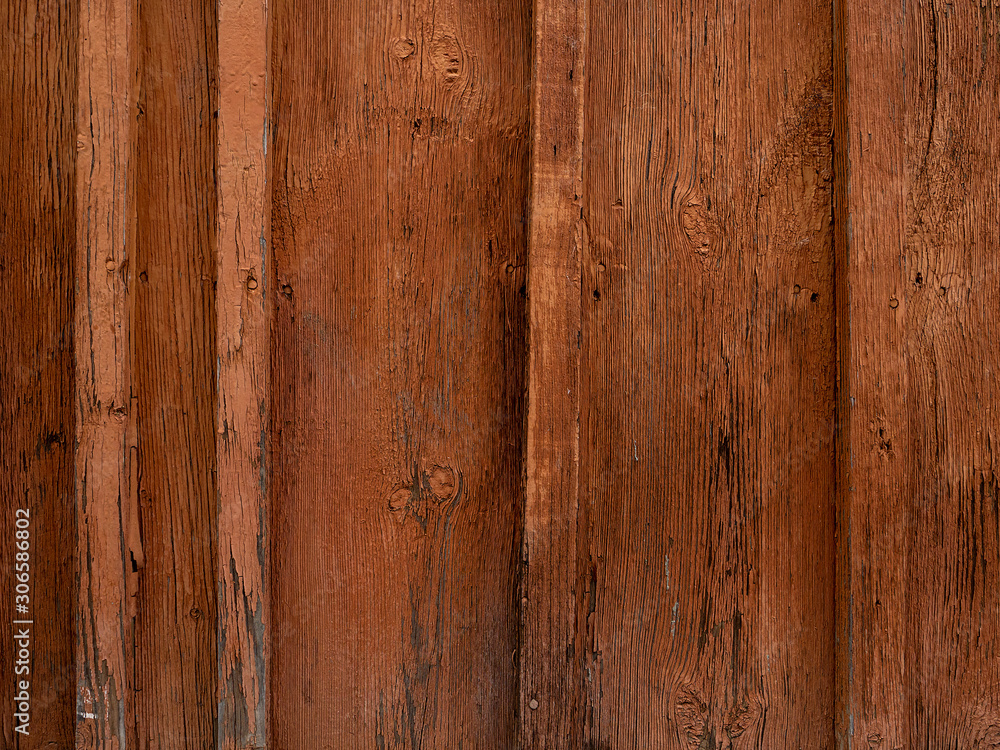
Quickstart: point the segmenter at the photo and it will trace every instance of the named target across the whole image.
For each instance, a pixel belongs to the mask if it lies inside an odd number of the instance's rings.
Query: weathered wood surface
[[[545,718],[529,747],[831,747],[833,742],[833,553],[835,352],[831,228],[831,19],[829,10],[807,2],[618,5],[592,0],[583,19],[562,3],[539,3],[534,180],[549,180],[551,191],[535,193],[530,264],[533,347],[528,420],[527,606],[525,696]],[[577,89],[565,80],[555,101],[541,101],[542,87],[577,69],[573,52],[556,46],[567,36],[586,46],[578,68],[585,70],[582,187],[573,183],[579,157]],[[575,600],[567,595],[569,554],[577,554]],[[558,347],[563,357],[553,368],[535,366]],[[572,472],[579,423],[579,489]],[[562,288],[572,284],[582,299],[571,303]],[[579,367],[579,394],[565,395]],[[574,284],[578,251],[582,284]]]
[[[74,238],[76,230],[75,167],[77,150],[74,116],[76,97],[76,9],[53,0],[6,2],[0,14],[0,178],[4,195],[0,215],[0,284],[3,290],[4,314],[0,332],[0,610],[3,636],[0,640],[0,703],[0,745],[7,748],[73,747],[76,686],[73,653],[75,538],[74,513],[75,399],[73,390]],[[15,681],[28,680],[33,707],[29,736],[14,732]],[[30,673],[14,672],[18,649],[13,639],[13,620],[32,620]],[[27,562],[31,590],[25,612],[16,612],[15,585]],[[30,540],[16,538],[15,519],[28,513]],[[20,541],[29,541],[28,559],[16,557]]]
[[[217,160],[218,220],[216,286],[218,407],[216,449],[219,500],[218,609],[219,689],[218,745],[221,749],[266,747],[266,698],[269,620],[267,430],[270,374],[269,325],[274,290],[270,250],[269,225],[271,196],[267,162],[269,131],[269,87],[270,7],[266,1],[227,0],[218,4],[219,86]]]
[[[215,154],[213,4],[106,0],[81,8],[77,186],[77,294],[75,335],[78,436],[77,466],[79,590],[77,746],[97,748],[211,746],[215,740],[216,694],[215,479],[214,161]]]
[[[905,748],[985,748],[1000,745],[1000,516],[995,445],[999,426],[997,373],[1000,361],[997,302],[1000,135],[1000,9],[995,2],[910,1],[902,3],[844,2],[840,10],[846,87],[843,93],[848,171],[843,177],[846,195],[845,322],[840,331],[845,399],[841,601],[848,618],[840,632],[842,709],[838,722],[842,747]]]
[[[584,100],[587,77],[587,0],[566,1],[539,0],[534,7],[531,193],[528,270],[529,350],[525,463],[525,501],[521,582],[520,697],[519,745],[524,748],[579,747],[583,728],[581,687],[584,644],[581,640],[578,554],[579,534],[579,487],[581,284],[581,266],[586,236],[582,214],[583,196]]]
[[[272,622],[271,721],[273,747],[508,748],[514,743],[517,710],[518,586],[522,484],[530,50],[529,4],[520,0],[463,0],[443,4],[283,2],[274,5],[274,199],[272,215],[276,296],[272,350]]]
[[[132,381],[134,290],[136,275],[136,228],[134,203],[136,124],[138,76],[136,8],[133,0],[100,0],[80,6],[77,117],[75,299],[73,342],[75,356],[77,576],[76,659],[77,747],[123,749],[131,744],[135,727],[134,623],[139,573],[144,563],[138,503],[139,460],[136,423],[137,407]]]
[[[11,747],[220,748],[985,748],[1000,745],[1000,497],[993,460],[996,388],[998,13],[996,2],[830,0],[614,3],[598,0],[453,0],[444,4],[205,0],[10,1],[0,42],[1,279],[10,302],[0,349],[1,618],[14,621],[15,510],[32,509],[32,735],[14,734],[12,680],[3,680],[2,745]],[[13,673],[14,643],[0,638],[2,674]]]
[[[217,202],[215,185],[216,123],[216,3],[199,0],[142,0],[139,6],[140,84],[136,115],[138,124],[135,210],[137,214],[133,386],[136,395],[140,469],[140,529],[145,566],[140,571],[135,628],[136,654],[136,736],[139,747],[176,748],[213,747],[216,731],[218,658],[216,646],[217,568],[216,414],[215,217]]]

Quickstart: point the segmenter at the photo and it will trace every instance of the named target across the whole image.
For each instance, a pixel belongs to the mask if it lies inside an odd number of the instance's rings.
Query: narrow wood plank
[[[845,33],[846,3],[841,0],[833,0],[833,51],[834,119],[833,154],[834,164],[833,217],[834,242],[835,312],[837,339],[837,392],[836,403],[837,425],[835,447],[837,466],[836,472],[835,633],[835,715],[834,726],[837,749],[842,750],[849,746],[849,730],[847,703],[850,697],[846,686],[850,672],[852,616],[850,610],[851,583],[850,558],[849,505],[844,501],[850,480],[850,455],[849,444],[850,402],[849,303],[847,279],[849,225],[848,201],[850,181],[849,168],[849,139],[846,111],[847,96],[846,41]]]
[[[215,0],[142,0],[139,22],[142,62],[137,117],[136,211],[137,237],[133,372],[137,402],[140,469],[140,524],[145,563],[141,569],[135,633],[137,747],[169,748],[214,747],[216,739],[218,657],[216,648],[217,570],[216,408],[215,217],[218,205],[215,188],[217,39]]]
[[[74,464],[75,422],[72,338],[73,331],[76,137],[74,121],[77,61],[77,18],[74,6],[58,2],[25,0],[5,3],[0,22],[0,180],[5,194],[0,219],[0,279],[4,293],[4,312],[0,346],[0,610],[4,636],[0,641],[1,746],[24,749],[73,746],[76,684],[73,667],[73,635],[75,584]],[[18,716],[25,695],[29,704],[27,717]],[[20,653],[22,645],[32,655],[26,661]],[[26,630],[30,639],[14,638]]]
[[[843,3],[849,170],[849,220],[845,263],[848,323],[842,342],[848,353],[845,384],[849,394],[846,431],[847,481],[841,494],[849,585],[843,605],[849,616],[840,686],[844,692],[841,746],[975,748],[1000,744],[1000,590],[995,584],[1000,568],[1000,489],[994,452],[1000,429],[997,287],[1000,269],[996,248],[1000,210],[995,166],[1000,162],[1000,138],[996,126],[1000,103],[1000,10],[996,3],[919,0],[888,4],[855,0]]]
[[[271,715],[273,747],[398,748],[510,747],[516,742],[518,611],[517,573],[521,547],[526,244],[531,7],[522,0],[479,0],[297,3],[284,0],[275,5],[275,184],[272,222],[277,290],[272,361],[273,518],[272,575],[274,638]]]
[[[219,501],[218,617],[219,685],[218,748],[262,748],[266,746],[267,639],[269,626],[267,572],[269,554],[266,458],[269,368],[269,313],[274,292],[269,261],[270,183],[267,164],[269,86],[270,7],[267,1],[222,0],[218,6],[219,87],[217,172],[218,212],[216,287],[218,408],[216,447]]]
[[[578,627],[578,590],[579,415],[581,308],[581,261],[585,230],[582,214],[583,184],[584,85],[587,79],[587,0],[537,0],[534,9],[531,194],[528,277],[530,322],[525,480],[526,484],[523,552],[520,723],[521,748],[580,748],[583,724],[580,695],[583,646]]]
[[[569,747],[831,747],[833,743],[834,404],[835,352],[831,231],[831,10],[808,2],[618,3],[591,0],[588,14],[582,186],[584,239],[581,269],[579,495],[576,605],[552,598],[540,604],[578,607],[583,665],[580,683],[583,736]],[[532,408],[560,399],[567,368],[532,370]],[[559,713],[566,695],[531,693],[539,711]],[[573,499],[560,497],[536,508],[572,509]],[[528,513],[529,523],[549,534],[543,514]],[[537,481],[546,481],[545,466],[528,458]],[[544,742],[563,747],[564,739],[552,732]],[[577,419],[571,413],[552,416],[556,424]],[[561,653],[547,658],[575,669]],[[535,109],[540,112],[563,106],[555,100]],[[556,609],[551,617],[563,624],[568,614]],[[572,149],[560,168],[572,170]],[[529,581],[538,561],[529,560]]]
[[[135,397],[132,380],[133,330],[136,257],[134,207],[137,44],[136,9],[133,0],[97,0],[81,5],[79,23],[79,96],[77,106],[77,241],[74,340],[77,414],[76,455],[77,552],[79,577],[76,667],[77,681],[77,747],[119,749],[131,745],[134,734],[133,632],[138,572],[144,561],[138,523],[138,464]]]

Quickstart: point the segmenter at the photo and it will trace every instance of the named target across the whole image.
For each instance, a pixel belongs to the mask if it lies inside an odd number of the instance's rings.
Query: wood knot
[[[388,502],[389,510],[395,512],[404,510],[410,505],[412,498],[412,492],[410,488],[406,487],[402,487],[394,491],[390,496]]]
[[[679,693],[675,703],[675,719],[678,726],[689,747],[700,747],[705,734],[708,711],[708,706],[697,692],[691,688],[684,688]]]
[[[432,65],[437,71],[446,84],[452,85],[464,77],[465,67],[465,53],[457,38],[451,35],[443,35],[432,41],[430,51],[430,60]]]
[[[405,38],[397,38],[391,43],[390,48],[392,55],[399,59],[405,59],[413,55],[415,51],[415,44],[411,39]]]
[[[448,516],[453,510],[455,501],[462,495],[462,480],[461,473],[448,466],[433,464],[429,468],[415,473],[415,477],[401,482],[390,494],[387,501],[388,511],[396,513],[400,524],[409,521],[415,522],[425,534],[431,524]]]
[[[967,279],[960,274],[956,273],[946,273],[939,278],[938,283],[938,294],[946,304],[958,306],[968,302],[971,292],[971,288]]]
[[[876,427],[872,427],[876,430],[877,436],[876,442],[880,455],[886,458],[890,459],[894,457],[893,445],[891,437],[887,432],[883,424]]]
[[[713,245],[717,244],[719,232],[717,224],[710,210],[710,200],[697,197],[688,200],[686,205],[681,212],[680,223],[692,249],[697,253],[704,256],[709,254]]]
[[[76,730],[76,748],[80,749],[97,747],[98,743],[95,720],[98,716],[91,710],[80,710],[77,715]],[[93,708],[92,705],[87,708]]]
[[[747,702],[743,702],[731,707],[727,714],[724,726],[726,732],[730,739],[734,739],[740,736],[756,721],[757,713],[754,707]]]
[[[978,750],[995,750],[1000,748],[1000,725],[996,724],[990,724],[984,729],[982,733],[977,739],[974,747]]]
[[[449,467],[437,465],[433,465],[425,474],[425,482],[428,489],[434,497],[443,502],[451,500],[457,496],[460,481],[454,470]]]

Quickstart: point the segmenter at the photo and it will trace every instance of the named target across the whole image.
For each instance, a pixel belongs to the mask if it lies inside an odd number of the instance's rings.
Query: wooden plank
[[[77,112],[77,221],[76,286],[73,345],[75,354],[77,559],[79,575],[76,660],[77,690],[77,748],[126,748],[134,736],[134,623],[137,580],[144,559],[138,524],[138,464],[135,394],[132,377],[136,231],[132,201],[134,193],[137,47],[136,10],[132,0],[98,0],[80,6],[79,73]]]
[[[918,0],[889,4],[857,1],[840,3],[845,64],[849,212],[844,263],[847,325],[843,330],[847,400],[841,545],[845,562],[842,605],[848,616],[842,639],[840,742],[842,747],[990,747],[1000,743],[1000,595],[995,583],[1000,567],[1000,497],[993,443],[998,439],[998,364],[996,290],[999,268],[996,251],[998,204],[996,174],[1000,145],[996,126],[1000,97],[1000,11],[996,4]]]
[[[137,117],[136,192],[137,235],[133,370],[140,468],[140,526],[145,565],[141,568],[135,626],[136,698],[136,746],[166,748],[212,747],[216,740],[218,656],[216,646],[217,584],[216,398],[214,285],[216,269],[215,236],[216,70],[216,3],[203,0],[142,0],[139,31],[142,58]]]
[[[218,222],[216,286],[218,404],[216,450],[218,466],[219,515],[218,604],[219,692],[218,743],[219,748],[262,748],[266,746],[266,686],[267,636],[270,623],[267,572],[269,551],[266,459],[269,368],[269,313],[274,292],[269,255],[270,183],[267,162],[269,88],[269,4],[265,1],[224,0],[218,4],[219,87],[217,172]]]
[[[845,4],[839,0],[833,0],[833,48],[834,116],[833,156],[834,164],[833,227],[834,240],[835,314],[837,337],[837,429],[835,445],[836,473],[835,651],[834,658],[835,684],[834,731],[838,750],[849,747],[846,704],[849,695],[845,688],[845,678],[849,674],[851,614],[849,605],[850,589],[849,508],[844,499],[849,482],[850,456],[848,435],[850,418],[849,351],[848,341],[849,311],[846,267],[849,229],[847,203],[849,183],[848,135],[846,104]]]
[[[530,617],[535,623],[558,622],[559,636],[537,635],[527,675],[546,661],[576,669],[558,648],[569,641],[564,607],[578,608],[583,665],[580,684],[583,733],[570,747],[831,747],[833,742],[834,405],[835,351],[831,231],[831,13],[809,2],[616,4],[591,0],[587,23],[582,192],[584,231],[581,286],[579,498],[546,498],[528,516],[527,540],[547,536],[578,546],[576,603],[567,602],[565,577]],[[572,411],[573,400],[560,394],[569,369],[532,369],[532,410],[558,401]],[[539,439],[526,465],[540,486],[549,482],[551,446]],[[559,715],[567,696],[524,686],[541,711]],[[571,173],[574,150],[567,149],[561,170]],[[553,415],[553,423],[573,422],[573,412]],[[566,516],[578,501],[577,531]],[[541,425],[549,417],[529,415],[528,425]],[[559,537],[544,512],[555,510]],[[551,733],[544,742],[564,747],[562,738]],[[536,112],[564,106],[554,99]],[[529,558],[529,584],[538,566]]]
[[[272,567],[274,640],[270,721],[274,748],[367,746],[397,748],[511,747],[515,741],[517,705],[518,569],[521,543],[526,239],[530,36],[529,4],[520,0],[453,0],[436,4],[395,0],[387,3],[281,2],[275,5],[275,185],[272,223],[277,291],[272,358]]]
[[[583,723],[579,692],[583,649],[578,626],[578,591],[579,421],[581,306],[581,260],[585,238],[582,216],[583,184],[584,85],[587,79],[587,0],[536,0],[534,14],[531,195],[529,253],[529,372],[528,379],[522,600],[520,746],[525,748],[580,747]]]
[[[0,582],[0,607],[4,636],[0,641],[0,700],[3,706],[0,742],[6,748],[72,747],[76,690],[73,674],[74,569],[74,463],[75,421],[72,350],[76,140],[74,122],[76,91],[77,18],[74,9],[55,2],[26,0],[6,3],[0,22],[0,134],[0,182],[4,187],[3,209],[0,213],[0,273],[4,291],[4,320],[0,343]],[[29,698],[28,721],[20,716],[19,701]],[[27,629],[28,641],[13,637]],[[31,655],[22,659],[22,645]]]

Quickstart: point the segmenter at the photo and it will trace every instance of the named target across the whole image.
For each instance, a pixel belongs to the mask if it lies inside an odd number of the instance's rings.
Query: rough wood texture
[[[77,238],[74,341],[77,426],[76,470],[78,589],[76,663],[77,747],[123,749],[134,733],[134,623],[138,575],[144,560],[138,517],[139,464],[136,427],[137,411],[132,379],[136,224],[134,206],[137,69],[136,10],[133,0],[97,0],[80,7],[77,121]]]
[[[585,227],[582,217],[583,182],[584,85],[587,79],[587,1],[539,0],[534,9],[531,194],[528,283],[530,316],[526,440],[520,694],[520,746],[526,748],[579,747],[583,727],[580,696],[583,645],[578,627],[578,591],[579,421],[581,306],[581,264]]]
[[[996,466],[998,219],[1000,8],[994,0],[729,0],[391,0],[359,3],[330,0],[11,0],[1,16],[0,82],[0,282],[9,302],[0,349],[0,620],[14,621],[15,511],[32,509],[32,735],[14,734],[12,680],[0,685],[2,745],[21,748],[569,748],[957,748],[1000,748],[1000,483]],[[0,673],[13,672],[12,638],[0,639]]]
[[[54,1],[6,2],[0,16],[0,180],[5,194],[0,215],[0,283],[3,289],[4,313],[0,337],[0,615],[3,631],[0,646],[1,745],[6,748],[72,747],[76,688],[73,665],[75,534],[73,501],[75,422],[72,345],[75,213],[74,169],[76,160],[75,124],[77,34],[75,8]],[[15,673],[15,651],[10,624],[14,620],[33,620],[30,674]],[[28,680],[32,708],[29,736],[14,732],[14,681]],[[27,509],[30,526],[28,560],[16,556],[15,514]],[[26,612],[15,611],[15,574],[22,574],[27,561],[31,589]]]
[[[998,262],[997,246],[1000,84],[1000,10],[996,3],[911,0],[903,3],[845,2],[842,9],[846,76],[845,107],[849,161],[846,285],[847,325],[840,332],[847,355],[844,384],[850,397],[845,428],[847,481],[843,489],[844,606],[849,618],[841,645],[847,653],[839,682],[844,693],[840,739],[842,747],[909,748],[985,748],[1000,745],[1000,516],[995,445],[998,438]]]
[[[215,215],[216,88],[216,3],[203,0],[142,0],[140,17],[142,60],[138,109],[136,206],[137,236],[133,375],[137,400],[140,469],[141,531],[145,565],[140,570],[136,624],[136,739],[139,747],[174,748],[214,747],[216,739],[218,657],[216,646],[217,493],[215,479],[216,413]]]
[[[409,748],[509,747],[514,743],[517,699],[518,572],[522,488],[526,233],[530,40],[529,6],[519,0],[461,0],[443,3],[295,3],[285,0],[275,5],[275,127],[273,233],[277,291],[273,353],[273,654],[271,716],[274,748]]]
[[[553,446],[541,440],[529,442],[527,540],[579,537],[577,606],[567,600],[564,577],[528,605],[530,623],[555,623],[526,644],[527,674],[557,663],[572,671],[564,607],[580,608],[583,737],[570,740],[573,747],[831,747],[833,742],[833,430],[835,366],[831,229],[831,14],[809,2],[620,5],[591,0],[586,29],[586,73],[581,204],[583,224],[579,500],[578,531],[566,516],[576,499],[532,497],[532,483],[572,493],[572,479],[551,483]],[[562,395],[573,365],[532,369],[530,409],[573,408],[573,399]],[[549,722],[569,697],[522,685]],[[547,567],[561,565],[565,549],[529,556],[528,587]],[[573,170],[573,144],[563,155],[563,180]],[[536,152],[561,146],[539,131]],[[561,412],[550,417],[562,429],[578,415]],[[562,263],[571,265],[573,246],[562,239]],[[529,414],[529,432],[550,418]],[[557,251],[532,245],[532,259]],[[551,689],[561,684],[545,674],[539,687]],[[564,739],[553,731],[547,742],[563,747]],[[559,312],[561,325],[570,324],[571,310]],[[563,212],[580,212],[563,196]],[[550,73],[540,57],[539,80]],[[532,299],[533,312],[550,302]]]
[[[217,282],[216,290],[218,403],[216,448],[219,501],[218,617],[219,681],[218,747],[223,748],[263,748],[266,744],[266,643],[269,626],[267,579],[269,544],[267,533],[267,502],[268,482],[266,462],[269,367],[269,320],[273,290],[269,252],[270,188],[267,165],[269,87],[269,7],[267,1],[224,0],[218,4],[219,90],[217,170],[218,209]]]

